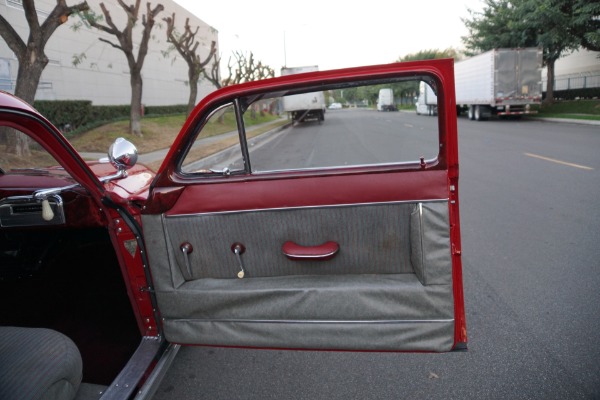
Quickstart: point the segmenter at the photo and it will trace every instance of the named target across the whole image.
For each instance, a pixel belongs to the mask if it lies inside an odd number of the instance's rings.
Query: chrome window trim
[[[288,207],[266,208],[239,210],[223,211],[216,211],[195,213],[171,215],[162,214],[165,218],[170,219],[197,216],[224,215],[227,214],[239,214],[272,211],[282,211],[302,209],[336,208],[341,208],[357,206],[368,206],[402,204],[411,204],[444,202],[448,202],[450,198],[445,198],[441,199],[415,200],[406,200],[383,202],[355,203],[325,205],[303,206],[294,206]]]
[[[425,319],[421,320],[417,319],[405,320],[272,320],[238,319],[212,319],[192,319],[195,321],[206,323],[206,322],[215,323],[261,323],[284,324],[325,324],[329,325],[338,324],[394,324],[417,323],[451,323],[455,321],[455,318],[447,319]],[[188,319],[167,319],[167,321],[188,321]]]

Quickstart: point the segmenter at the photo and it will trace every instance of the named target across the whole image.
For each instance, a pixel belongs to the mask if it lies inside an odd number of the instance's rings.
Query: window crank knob
[[[51,221],[54,217],[54,213],[47,199],[47,198],[42,201],[42,218],[46,221]]]
[[[180,245],[180,247],[181,251],[186,254],[189,254],[193,252],[193,247],[189,242],[185,242]]]

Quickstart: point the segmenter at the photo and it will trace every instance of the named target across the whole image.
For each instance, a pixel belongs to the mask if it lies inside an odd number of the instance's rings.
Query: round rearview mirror
[[[113,166],[119,170],[124,170],[128,169],[132,167],[136,164],[138,156],[137,150],[135,146],[131,142],[121,137],[116,139],[114,143],[110,147],[108,151],[108,157]]]

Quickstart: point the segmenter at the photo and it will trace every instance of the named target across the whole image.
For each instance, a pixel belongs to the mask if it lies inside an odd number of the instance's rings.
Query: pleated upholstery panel
[[[417,205],[411,216],[410,226],[411,260],[415,273],[423,285],[435,285],[452,283],[452,275],[448,272],[452,269],[447,208],[441,207],[439,203],[422,203]]]
[[[166,339],[174,343],[261,347],[325,349],[424,351],[449,351],[454,344],[454,305],[452,288],[447,201],[422,203],[395,203],[256,211],[166,217],[162,215],[143,215],[144,234],[158,303]],[[324,261],[291,261],[282,253],[282,246],[288,240],[307,247],[333,241],[339,244],[339,252],[333,259]],[[238,241],[247,248],[242,255],[246,271],[244,279],[237,279],[238,262],[230,247]],[[181,246],[184,242],[192,245],[189,261],[190,275]],[[418,261],[419,275],[411,265],[411,242],[415,242],[412,258]]]
[[[0,327],[0,399],[22,400],[55,399],[67,400],[74,398],[82,379],[82,363],[81,356],[75,344],[66,336],[58,332],[48,329],[34,328]]]
[[[208,278],[235,278],[239,264],[230,247],[235,243],[242,243],[246,250],[242,256],[248,277],[266,277],[296,275],[379,274],[414,273],[410,260],[410,249],[409,236],[411,211],[415,208],[414,204],[388,204],[258,211],[221,214],[209,214],[164,218],[171,263],[177,266],[172,273],[177,274],[177,268],[184,280]],[[282,246],[288,240],[304,246],[316,246],[332,240],[340,245],[339,253],[330,261],[291,261],[282,253]],[[192,276],[188,273],[185,258],[179,247],[186,242],[192,244],[194,250],[189,256]]]

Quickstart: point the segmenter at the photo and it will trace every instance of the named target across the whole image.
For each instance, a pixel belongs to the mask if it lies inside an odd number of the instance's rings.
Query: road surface
[[[600,130],[598,126],[524,120],[475,122],[459,117],[460,167],[460,194],[464,282],[469,344],[469,351],[444,354],[364,353],[229,349],[198,347],[182,348],[154,398],[158,400],[185,399],[567,399],[599,399],[600,394]],[[390,120],[416,132],[429,132],[436,129],[437,119],[408,113],[377,113],[377,118]],[[267,163],[278,163],[274,140],[261,146],[265,154],[272,154],[275,160],[265,159]],[[335,124],[336,113],[353,111],[336,110],[327,113],[323,126]],[[321,142],[319,149],[335,149],[336,143]],[[312,161],[328,162],[329,158],[320,159],[315,155]],[[298,153],[298,160],[306,156]]]

